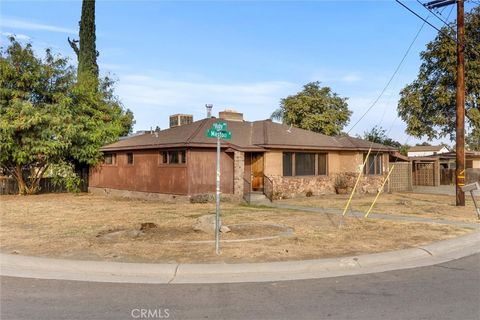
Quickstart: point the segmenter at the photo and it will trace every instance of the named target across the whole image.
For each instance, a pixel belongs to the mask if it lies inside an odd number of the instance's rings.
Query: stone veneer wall
[[[332,174],[328,176],[309,176],[303,177],[299,176],[293,177],[273,176],[269,177],[273,180],[274,188],[274,199],[288,198],[306,196],[307,192],[311,192],[314,195],[335,194],[335,181],[338,176],[344,176],[348,181],[348,185],[351,186],[348,190],[350,193],[357,179],[358,173],[350,172],[342,173]],[[376,193],[381,186],[386,176],[380,175],[373,176],[362,176],[356,190],[357,193]]]
[[[234,151],[234,195],[239,196],[243,196],[244,188],[244,171],[245,159],[244,152],[236,151]]]

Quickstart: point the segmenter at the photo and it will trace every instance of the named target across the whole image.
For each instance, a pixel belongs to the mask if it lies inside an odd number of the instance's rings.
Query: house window
[[[298,176],[315,175],[315,154],[313,153],[295,153],[295,175]]]
[[[363,172],[366,175],[381,175],[383,171],[383,167],[382,154],[369,154],[367,162],[366,160],[365,166]],[[364,154],[363,156],[364,162],[368,154]]]
[[[169,151],[164,151],[160,153],[160,157],[162,165],[163,164],[185,164],[186,162],[186,151],[184,150],[173,150]]]
[[[115,165],[116,163],[116,153],[106,153],[104,156],[104,163],[107,165]]]
[[[185,150],[181,150],[180,152],[179,150],[180,156],[180,162],[184,164],[185,162],[186,164],[186,152]]]
[[[300,152],[296,153],[288,152],[283,152],[283,176],[306,176],[323,175],[327,175],[327,153],[312,153]]]
[[[180,163],[180,159],[179,152],[173,151],[169,152],[168,153],[168,163],[171,164],[176,164]]]
[[[293,174],[292,170],[293,160],[293,153],[289,152],[284,152],[283,155],[283,176],[292,176]]]
[[[321,154],[318,154],[318,170],[317,174],[320,175],[327,175],[327,154],[325,153]]]
[[[126,154],[127,158],[127,164],[129,165],[133,165],[133,157],[134,159],[133,153],[128,153]]]

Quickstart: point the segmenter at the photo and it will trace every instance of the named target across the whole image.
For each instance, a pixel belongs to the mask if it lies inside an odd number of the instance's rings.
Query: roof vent
[[[219,118],[224,120],[235,121],[243,121],[243,114],[231,109],[226,109],[223,111],[219,112]]]
[[[207,104],[205,105],[207,112],[207,118],[211,118],[212,116],[212,112],[213,104]]]

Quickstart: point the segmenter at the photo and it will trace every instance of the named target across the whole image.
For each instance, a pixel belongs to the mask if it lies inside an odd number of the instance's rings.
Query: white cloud
[[[362,79],[359,75],[355,73],[350,73],[352,74],[347,74],[341,77],[340,80],[340,81],[350,83],[361,81]]]
[[[67,28],[56,26],[38,23],[19,19],[2,17],[0,20],[0,27],[16,29],[28,30],[39,31],[46,31],[62,33],[73,34],[78,34],[75,30]]]
[[[16,38],[18,40],[29,40],[32,38],[24,34],[15,33],[7,32],[1,32],[0,34],[6,37],[10,37],[12,36]]]
[[[118,74],[120,80],[117,85],[117,92],[125,106],[133,110],[137,121],[136,128],[140,129],[158,125],[164,128],[167,124],[168,116],[175,113],[192,113],[197,120],[205,116],[205,103],[214,103],[214,114],[226,108],[231,108],[243,113],[246,120],[266,119],[279,104],[281,98],[293,93],[298,89],[298,85],[282,81],[271,81],[252,83],[236,83],[230,84],[201,81],[188,81],[173,79],[160,79],[155,77],[136,74],[124,75]]]

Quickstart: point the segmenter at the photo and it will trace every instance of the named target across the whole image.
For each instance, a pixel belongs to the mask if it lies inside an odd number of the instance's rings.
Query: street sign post
[[[231,140],[232,133],[227,130],[227,122],[217,122],[213,123],[211,128],[207,129],[206,136],[209,138],[217,138],[216,173],[216,205],[215,228],[215,251],[218,256],[219,253],[220,227],[221,226],[220,213],[220,178],[221,180],[220,164],[221,140]]]

